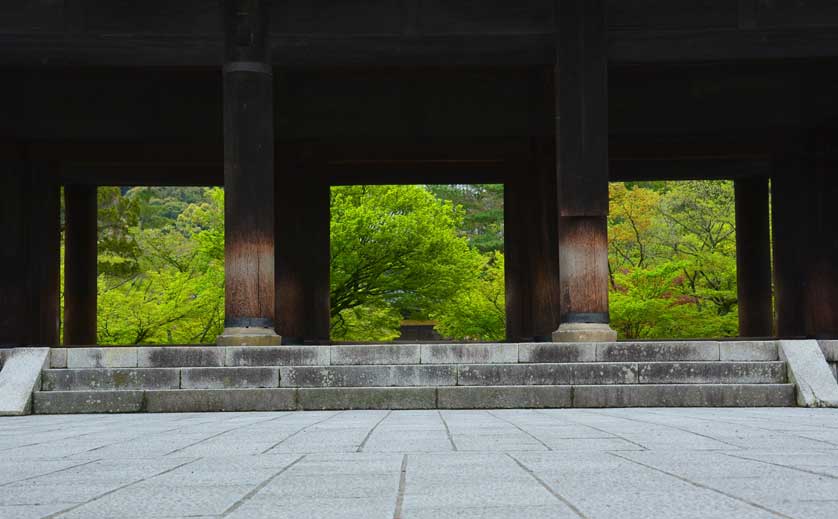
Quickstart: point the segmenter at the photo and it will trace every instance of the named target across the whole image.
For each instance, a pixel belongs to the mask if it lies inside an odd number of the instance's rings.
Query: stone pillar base
[[[250,327],[230,327],[224,329],[224,332],[217,338],[217,345],[222,346],[277,346],[281,345],[281,338],[272,328]]]
[[[552,336],[554,342],[614,342],[617,338],[617,332],[612,329],[608,324],[602,323],[562,323]]]

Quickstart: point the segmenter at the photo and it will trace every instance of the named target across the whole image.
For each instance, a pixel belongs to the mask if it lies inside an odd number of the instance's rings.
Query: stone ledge
[[[462,386],[458,387],[438,387],[438,409],[492,409],[515,408],[564,408],[572,406],[572,386],[473,386],[469,387]]]
[[[297,397],[296,390],[272,388],[273,389],[211,389],[193,390],[189,389],[154,391],[145,391],[145,410],[149,412],[226,412],[249,411],[284,411],[297,409]]]
[[[700,385],[683,384],[679,385],[665,385],[573,386],[573,407],[589,408],[636,407],[775,407],[794,406],[794,386],[790,384],[736,384],[720,385],[704,384]]]
[[[782,340],[778,342],[781,360],[786,361],[790,380],[797,388],[797,404],[806,407],[838,407],[838,384],[817,341],[813,340]]]
[[[6,354],[0,373],[0,416],[18,416],[28,414],[32,411],[32,393],[40,384],[42,371],[48,364],[49,348],[18,348]]]
[[[304,388],[298,389],[299,409],[303,410],[386,409],[404,410],[411,409],[434,409],[437,405],[437,388],[413,387],[409,388],[399,387],[395,388]]]

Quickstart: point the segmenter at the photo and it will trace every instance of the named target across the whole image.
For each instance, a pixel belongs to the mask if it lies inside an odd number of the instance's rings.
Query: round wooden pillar
[[[226,277],[225,332],[219,339],[219,344],[279,344],[279,339],[274,330],[275,305],[274,252],[274,178],[273,87],[268,38],[268,2],[264,0],[224,0],[225,47],[225,61],[223,69],[223,106],[225,206],[225,273]]]

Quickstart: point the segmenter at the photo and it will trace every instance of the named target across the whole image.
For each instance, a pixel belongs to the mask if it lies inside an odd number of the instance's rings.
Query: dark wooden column
[[[739,335],[743,337],[767,337],[773,335],[771,263],[768,182],[768,177],[751,177],[738,179],[734,182],[735,190],[736,242],[739,322]]]
[[[279,344],[279,339],[274,330],[275,305],[274,252],[274,183],[273,88],[268,31],[268,2],[264,0],[224,0],[225,60],[223,69],[225,220],[225,267],[226,277],[225,332],[219,339],[219,344]]]
[[[325,177],[307,169],[306,164],[298,163],[278,167],[276,198],[276,270],[277,332],[282,336],[283,344],[325,344],[329,342],[330,316],[330,189]]]
[[[835,154],[834,148],[838,135],[834,131],[816,135],[813,140],[812,156],[808,162],[812,168],[812,178],[808,183],[810,190],[809,200],[811,257],[807,266],[809,277],[807,297],[807,316],[806,327],[808,336],[820,339],[838,339],[838,210],[835,205],[838,200],[838,158]]]
[[[552,143],[534,142],[531,157],[524,157],[509,172],[508,179],[504,186],[504,236],[506,303],[506,336],[508,341],[549,341],[553,332],[558,327],[560,310],[558,241],[556,196],[555,153]]]
[[[0,346],[54,346],[58,344],[59,299],[60,211],[59,188],[54,169],[47,163],[22,160],[0,162],[0,233],[3,237],[3,245],[0,249]]]
[[[64,345],[94,345],[97,341],[97,255],[98,227],[97,210],[98,206],[96,186],[86,185],[66,185],[64,189],[65,211],[64,338]]]
[[[558,341],[607,341],[616,339],[616,333],[609,327],[608,298],[608,252],[607,241],[608,185],[608,109],[606,0],[558,0],[558,25],[556,83],[556,129],[558,164],[559,243],[561,294],[561,325],[552,337]]]
[[[773,249],[774,263],[773,268],[776,321],[776,334],[780,337],[800,337],[806,335],[808,276],[808,262],[811,258],[810,236],[811,228],[808,215],[812,208],[809,198],[811,194],[807,179],[807,163],[801,152],[789,152],[774,158],[771,185],[772,195]]]

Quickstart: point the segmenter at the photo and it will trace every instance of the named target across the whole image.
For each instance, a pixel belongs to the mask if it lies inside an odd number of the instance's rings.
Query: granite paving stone
[[[639,409],[507,409],[463,410],[170,413],[133,415],[53,415],[0,418],[0,516],[4,518],[218,518],[428,519],[545,518],[749,518],[781,517],[834,519],[838,504],[838,411],[829,409],[699,408],[647,408]]]

